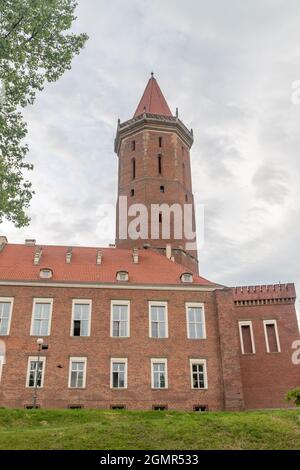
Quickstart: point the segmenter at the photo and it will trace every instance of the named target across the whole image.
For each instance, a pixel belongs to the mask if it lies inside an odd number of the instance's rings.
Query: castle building
[[[295,307],[296,292],[293,284],[228,287],[212,282],[199,275],[195,228],[195,214],[191,178],[190,151],[194,135],[177,116],[172,114],[155,78],[151,76],[132,119],[118,124],[115,147],[119,162],[118,195],[116,210],[116,244],[107,248],[38,245],[34,240],[26,240],[24,244],[9,244],[5,236],[0,237],[0,406],[11,407],[73,408],[86,407],[102,408],[203,410],[235,410],[282,407],[286,406],[285,395],[288,390],[300,385],[300,365],[292,360],[295,342],[300,339]],[[191,236],[185,229],[185,209],[190,217]],[[135,236],[127,236],[132,228]]]

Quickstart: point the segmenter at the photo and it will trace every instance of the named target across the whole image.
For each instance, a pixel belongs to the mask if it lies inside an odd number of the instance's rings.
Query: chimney
[[[102,250],[97,250],[96,259],[96,264],[98,265],[102,263]]]
[[[172,257],[172,245],[170,244],[166,244],[166,257],[169,259],[173,258]]]
[[[138,264],[139,262],[139,257],[138,248],[134,247],[136,248],[133,248],[132,253],[133,262],[134,264]]]
[[[36,240],[34,239],[25,239],[25,245],[28,246],[35,246],[36,242]]]
[[[0,251],[2,251],[5,246],[8,242],[7,237],[5,236],[0,236]]]
[[[67,249],[66,256],[66,263],[70,264],[71,263],[72,255],[72,247],[68,247]]]
[[[40,262],[42,254],[42,247],[37,247],[35,251],[34,260],[34,265],[38,265]]]

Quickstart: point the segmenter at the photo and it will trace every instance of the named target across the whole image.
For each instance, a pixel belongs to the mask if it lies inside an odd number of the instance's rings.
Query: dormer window
[[[44,279],[48,279],[52,278],[53,274],[53,271],[49,268],[44,268],[40,270],[40,278]]]
[[[190,273],[183,273],[180,278],[181,278],[181,282],[186,283],[192,283],[193,281],[193,275]]]
[[[129,278],[128,273],[127,271],[118,271],[116,276],[118,281],[122,281],[124,282],[128,281]]]

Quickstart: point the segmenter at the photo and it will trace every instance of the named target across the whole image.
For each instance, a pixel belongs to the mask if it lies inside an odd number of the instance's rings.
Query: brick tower
[[[117,215],[116,220],[116,246],[120,248],[149,248],[163,252],[185,266],[190,271],[198,273],[198,260],[195,235],[192,239],[191,235],[195,228],[194,200],[192,190],[190,160],[190,151],[193,141],[193,133],[182,122],[178,117],[178,112],[173,116],[156,80],[152,74],[132,119],[123,122],[119,121],[115,141],[115,151],[119,158]],[[143,220],[147,219],[148,223],[146,231],[141,230],[139,238],[134,239],[127,237],[130,224],[140,213],[135,210],[137,204],[143,204],[147,209],[147,214]],[[184,224],[184,213],[191,225]],[[126,213],[125,201],[130,212]],[[156,228],[151,229],[151,221]],[[173,208],[177,210],[177,215],[174,214]],[[126,224],[124,232],[124,216]]]

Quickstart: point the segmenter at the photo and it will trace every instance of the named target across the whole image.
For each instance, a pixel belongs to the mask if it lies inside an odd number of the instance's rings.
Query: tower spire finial
[[[152,70],[151,74],[151,78],[155,77],[154,76],[154,72]]]

